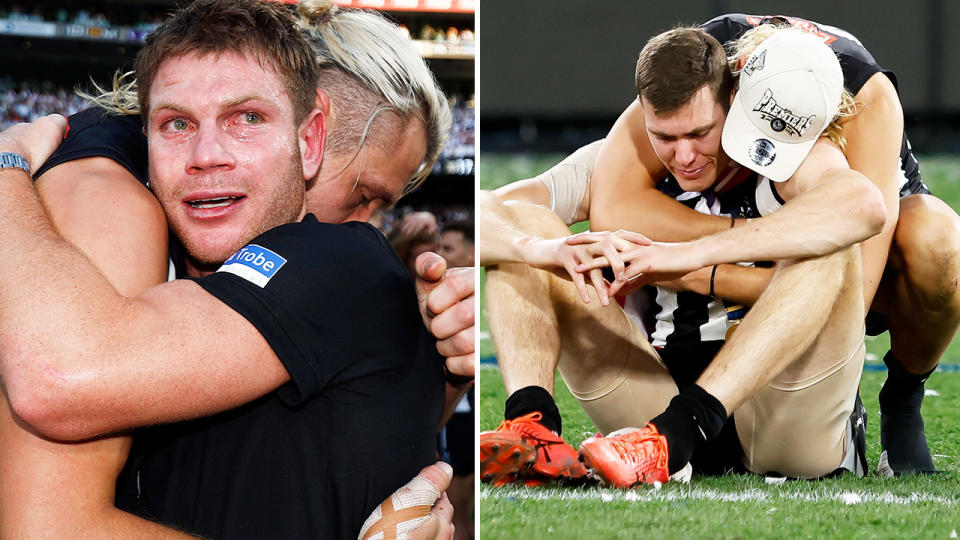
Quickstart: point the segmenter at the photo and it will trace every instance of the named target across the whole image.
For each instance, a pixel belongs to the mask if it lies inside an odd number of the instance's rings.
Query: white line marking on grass
[[[522,499],[529,500],[599,500],[603,502],[625,501],[632,502],[667,502],[696,500],[730,502],[773,502],[777,500],[794,500],[816,502],[833,500],[848,505],[871,503],[898,505],[907,505],[930,502],[950,506],[957,506],[960,500],[915,492],[906,496],[894,494],[890,492],[876,493],[845,490],[838,491],[822,489],[811,492],[789,491],[772,492],[753,489],[729,492],[714,489],[696,488],[679,488],[671,490],[638,489],[625,491],[607,489],[577,490],[553,488],[518,488],[514,487],[492,488],[485,488],[480,493],[481,500],[500,498],[510,500]]]

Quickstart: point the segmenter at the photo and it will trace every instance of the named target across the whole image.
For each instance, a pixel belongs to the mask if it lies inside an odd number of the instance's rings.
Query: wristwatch
[[[7,168],[18,168],[24,170],[28,175],[31,173],[29,164],[25,158],[20,154],[9,152],[0,152],[0,169]]]

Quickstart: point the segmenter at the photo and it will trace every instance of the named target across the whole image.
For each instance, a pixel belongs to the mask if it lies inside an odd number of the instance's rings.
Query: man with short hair
[[[134,298],[121,298],[97,272],[49,226],[26,174],[14,168],[0,171],[6,179],[0,210],[8,219],[9,243],[37,269],[53,258],[59,264],[28,301],[22,291],[0,290],[0,310],[18,311],[18,323],[0,328],[12,350],[4,353],[3,375],[14,412],[44,434],[76,440],[130,426],[177,420],[248,405],[209,418],[156,428],[170,439],[138,475],[138,511],[208,536],[354,536],[369,509],[433,459],[432,434],[436,428],[442,392],[439,360],[416,312],[412,286],[381,236],[367,225],[325,226],[304,213],[303,185],[318,169],[323,151],[323,117],[293,91],[313,88],[316,74],[312,50],[279,6],[257,2],[200,1],[191,5],[152,35],[139,63],[154,190],[187,250],[186,266],[193,278],[154,287]],[[39,164],[60,139],[47,119],[5,132],[0,149]],[[390,333],[381,350],[343,310],[370,303],[384,307],[362,321]],[[40,328],[40,320],[56,317],[57,330]],[[395,440],[388,448],[364,436]]]
[[[474,230],[472,224],[464,220],[448,222],[441,230],[440,243],[438,252],[451,266],[462,267],[473,267],[475,255],[474,240]]]
[[[701,26],[728,48],[751,29],[787,25],[810,32],[822,39],[840,57],[846,86],[854,95],[859,111],[844,121],[845,155],[851,167],[867,176],[883,193],[888,219],[881,233],[861,243],[864,297],[867,308],[867,335],[877,335],[890,329],[891,347],[882,360],[889,370],[879,397],[882,450],[877,469],[882,476],[932,472],[936,468],[924,435],[921,407],[925,383],[960,326],[960,291],[955,284],[960,266],[960,216],[943,201],[930,194],[921,177],[918,163],[903,127],[903,113],[898,94],[898,79],[892,71],[882,66],[855,36],[845,30],[796,17],[735,14],[724,14]],[[685,241],[725,230],[730,224],[727,219],[699,213],[657,191],[662,166],[653,154],[640,105],[635,100],[621,115],[605,139],[587,145],[537,177],[508,184],[495,191],[504,201],[524,201],[551,209],[567,224],[589,219],[593,230],[633,230],[659,241]],[[683,294],[715,295],[733,305],[752,305],[770,280],[772,269],[728,264],[698,270],[663,285]],[[510,339],[509,332],[500,331],[501,341]],[[625,302],[635,305],[641,293]]]
[[[576,281],[578,272],[588,273],[601,303],[606,304],[604,282],[592,257],[605,256],[613,268],[616,287],[638,271],[646,273],[641,281],[659,281],[724,262],[780,260],[775,279],[720,351],[696,382],[678,389],[659,355],[621,309],[591,302],[582,277],[575,290],[554,275],[522,264],[499,264],[487,277],[489,318],[525,338],[497,343],[499,358],[519,365],[503,371],[510,397],[502,429],[481,436],[482,473],[493,483],[516,480],[517,471],[530,464],[537,473],[560,478],[583,476],[559,436],[559,414],[550,397],[545,366],[558,365],[566,383],[602,432],[645,423],[662,410],[649,427],[634,434],[589,440],[582,448],[583,459],[605,480],[622,488],[643,481],[654,483],[684,469],[698,443],[718,436],[729,413],[736,411],[736,426],[748,458],[743,465],[756,472],[777,471],[793,476],[818,477],[843,465],[855,469],[850,422],[862,358],[862,321],[851,316],[863,303],[847,284],[859,281],[859,259],[849,246],[878,232],[885,218],[878,191],[861,175],[848,169],[839,148],[817,137],[837,108],[842,79],[836,57],[802,40],[787,47],[810,48],[828,74],[837,99],[816,113],[818,118],[809,157],[802,145],[778,144],[781,160],[793,161],[793,169],[774,190],[789,203],[771,216],[751,216],[759,207],[728,197],[759,183],[755,175],[728,159],[719,146],[731,89],[722,46],[700,30],[680,29],[653,37],[640,55],[637,78],[643,117],[659,165],[650,168],[670,175],[678,197],[706,213],[750,216],[746,227],[731,219],[732,230],[688,244],[652,244],[639,237],[615,237],[609,245],[577,246],[578,241],[524,242],[524,238],[565,236],[566,227],[550,212],[527,205],[504,206],[487,196],[478,201],[481,215],[503,217],[494,223],[521,223],[521,233],[483,226],[480,253],[484,265],[542,258],[544,267],[565,266]],[[832,396],[835,409],[802,430],[783,423],[788,416],[764,416],[786,386],[809,402],[817,393]],[[725,334],[727,315],[709,300],[701,307],[708,318],[699,331]],[[562,331],[523,331],[537,322],[525,310],[554,310]],[[774,38],[765,43],[768,75],[789,61]],[[554,469],[526,441],[522,424],[556,432],[537,433]],[[800,437],[816,451],[796,455],[774,445]],[[805,288],[819,287],[816,298],[798,302],[787,301]],[[625,465],[609,457],[619,449],[640,459]],[[794,95],[783,107],[796,111],[811,109]],[[788,80],[773,88],[779,98],[797,83]],[[617,252],[626,250],[635,258],[627,271]],[[679,61],[691,69],[672,79]],[[508,454],[520,456],[518,467],[505,458]],[[566,252],[557,262],[548,251]],[[675,306],[662,306],[661,313],[673,314]],[[495,238],[520,238],[511,245]],[[793,405],[776,406],[775,411],[789,411]],[[540,380],[537,386],[522,386],[532,379]],[[579,243],[599,238],[586,234]],[[757,171],[761,163],[744,163]],[[757,148],[752,155],[763,161]],[[785,319],[792,325],[773,323]]]

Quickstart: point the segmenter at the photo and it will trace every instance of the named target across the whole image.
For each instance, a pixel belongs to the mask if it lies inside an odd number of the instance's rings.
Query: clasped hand
[[[529,264],[547,269],[562,267],[573,281],[582,300],[586,303],[591,302],[586,286],[587,278],[593,286],[602,305],[608,305],[610,297],[620,292],[626,294],[644,285],[674,280],[692,271],[702,268],[703,264],[697,251],[688,243],[657,243],[638,233],[619,230],[614,232],[586,232],[564,238],[531,242],[527,254]],[[608,266],[613,274],[613,281],[605,280],[601,270]]]

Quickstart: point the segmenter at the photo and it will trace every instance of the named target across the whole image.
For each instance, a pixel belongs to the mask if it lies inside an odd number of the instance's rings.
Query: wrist
[[[25,171],[29,176],[31,173],[31,168],[25,156],[21,153],[13,151],[9,151],[2,146],[0,146],[0,170],[4,170],[11,169]]]
[[[543,239],[528,235],[523,235],[512,241],[512,257],[514,261],[521,262],[535,266],[544,264],[544,255],[540,253],[542,250],[542,243]]]

